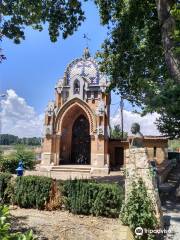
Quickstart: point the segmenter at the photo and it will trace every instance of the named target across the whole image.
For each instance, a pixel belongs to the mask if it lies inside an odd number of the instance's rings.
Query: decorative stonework
[[[96,128],[96,124],[95,115],[86,103],[81,101],[80,99],[74,99],[70,101],[60,109],[59,113],[57,114],[56,123],[55,122],[56,128],[56,132],[61,132],[62,126],[61,128],[62,122],[64,117],[68,111],[71,111],[72,107],[76,105],[83,109],[87,115],[90,123],[90,130],[92,135],[94,133]]]
[[[55,104],[53,101],[50,101],[48,104],[46,111],[46,112],[48,116],[52,116],[54,112]]]
[[[108,171],[109,165],[107,165],[108,160],[108,141],[110,102],[110,94],[106,94],[105,92],[108,86],[108,79],[102,74],[100,72],[98,64],[95,59],[90,56],[88,48],[86,48],[82,57],[74,60],[68,65],[64,73],[64,77],[59,79],[55,87],[55,102],[51,102],[48,106],[45,116],[45,135],[43,143],[43,153],[47,152],[51,154],[49,158],[56,165],[61,164],[90,164],[94,172],[96,167],[100,171]],[[86,128],[79,131],[79,135],[75,131],[80,127],[74,127],[77,119],[78,121],[77,126],[81,126],[82,121],[86,122]],[[46,158],[47,163],[47,154],[43,154],[44,158]],[[88,161],[83,160],[88,158]],[[82,159],[79,161],[76,159]]]
[[[97,108],[96,112],[97,116],[103,116],[105,111],[105,104],[103,100],[99,99]]]
[[[44,128],[44,135],[46,136],[50,136],[52,133],[52,125],[45,125]]]

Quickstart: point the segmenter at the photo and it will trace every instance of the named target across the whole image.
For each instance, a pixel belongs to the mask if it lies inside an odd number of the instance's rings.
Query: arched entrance
[[[90,128],[88,119],[83,115],[80,115],[75,121],[72,128],[72,132],[71,151],[71,163],[76,164],[90,164],[90,141],[89,128]]]

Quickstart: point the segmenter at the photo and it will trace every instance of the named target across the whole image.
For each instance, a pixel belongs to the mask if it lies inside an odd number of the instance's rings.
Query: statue
[[[99,100],[96,112],[98,114],[96,115],[103,116],[105,109],[105,105],[103,101],[104,100],[99,99]]]
[[[131,127],[131,131],[133,135],[132,136],[132,140],[130,146],[132,148],[140,148],[144,147],[144,142],[143,144],[144,139],[143,135],[140,131],[140,125],[137,123],[133,123]]]
[[[55,105],[53,101],[50,101],[48,104],[47,110],[46,111],[48,115],[48,116],[52,116],[54,112],[54,109]]]

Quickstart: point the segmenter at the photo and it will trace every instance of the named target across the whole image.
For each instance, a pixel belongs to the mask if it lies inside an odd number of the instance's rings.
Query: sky
[[[107,33],[106,27],[101,26],[97,8],[92,2],[84,3],[86,19],[82,25],[73,35],[64,40],[60,37],[56,43],[52,43],[49,38],[47,27],[41,32],[33,30],[30,27],[25,29],[26,40],[17,45],[10,40],[4,38],[1,44],[3,51],[7,58],[0,66],[0,93],[4,93],[8,94],[5,98],[1,99],[0,110],[1,123],[0,128],[1,133],[7,133],[17,135],[23,137],[41,136],[43,131],[43,127],[44,111],[49,101],[54,99],[54,87],[58,79],[62,77],[67,65],[74,59],[82,56],[83,50],[86,46],[86,42],[83,38],[83,34],[87,34],[90,39],[89,46],[91,55],[94,56],[97,50],[99,50]],[[132,112],[134,110],[128,102],[125,102],[124,111],[124,120],[125,130],[129,132],[132,122],[139,122],[143,133],[147,135],[159,135],[154,122],[158,116],[156,113],[152,115],[148,115],[142,118],[139,115]],[[120,123],[119,100],[119,96],[112,93],[111,120],[112,125]]]

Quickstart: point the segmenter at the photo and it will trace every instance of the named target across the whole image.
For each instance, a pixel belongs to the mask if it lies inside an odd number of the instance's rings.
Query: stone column
[[[125,190],[125,197],[127,200],[127,195],[131,190],[131,186],[133,181],[137,181],[141,177],[146,186],[149,197],[152,201],[155,211],[157,220],[160,227],[163,227],[162,213],[160,200],[156,182],[155,177],[152,173],[151,167],[149,161],[148,162],[147,152],[146,148],[141,147],[143,148],[130,148],[129,151],[129,157],[127,158],[126,165],[126,169]]]
[[[59,165],[60,151],[60,134],[58,134],[56,135],[55,146],[55,158],[54,165]]]

